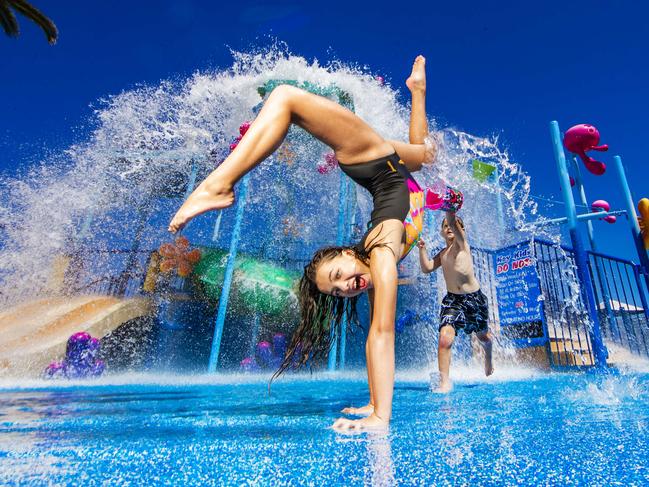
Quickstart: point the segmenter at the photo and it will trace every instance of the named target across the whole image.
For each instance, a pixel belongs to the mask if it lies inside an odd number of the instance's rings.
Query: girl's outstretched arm
[[[373,286],[373,301],[371,323],[367,341],[368,374],[374,406],[373,413],[366,418],[358,420],[339,419],[333,424],[334,429],[347,430],[384,429],[388,427],[391,416],[394,381],[395,358],[394,353],[396,304],[397,298],[397,263],[401,250],[403,231],[403,223],[395,219],[382,222],[368,237],[369,242],[376,237],[380,245],[374,247],[370,255],[370,270]]]

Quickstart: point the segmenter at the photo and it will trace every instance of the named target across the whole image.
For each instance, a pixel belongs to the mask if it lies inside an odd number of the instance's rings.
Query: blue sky
[[[94,103],[101,97],[143,84],[157,84],[161,79],[180,79],[198,70],[230,66],[230,48],[240,50],[267,43],[270,35],[287,43],[292,51],[309,59],[339,59],[366,65],[396,85],[401,83],[416,54],[423,53],[429,60],[428,112],[442,121],[477,135],[499,135],[503,144],[532,177],[534,194],[561,199],[547,124],[556,118],[564,130],[577,122],[595,124],[612,150],[600,159],[610,163],[613,154],[622,154],[635,200],[648,195],[646,116],[649,112],[648,75],[649,31],[647,2],[564,1],[524,2],[519,1],[411,2],[247,2],[243,4],[182,0],[88,2],[33,0],[34,4],[56,21],[61,38],[55,47],[48,46],[42,33],[27,20],[19,18],[22,32],[18,40],[0,36],[0,50],[3,60],[0,100],[0,175],[16,175],[51,152],[60,150],[86,137]],[[614,226],[596,225],[602,250],[638,261],[623,219]],[[587,174],[587,191],[590,199],[607,199],[614,207],[622,203],[613,173],[597,178]]]

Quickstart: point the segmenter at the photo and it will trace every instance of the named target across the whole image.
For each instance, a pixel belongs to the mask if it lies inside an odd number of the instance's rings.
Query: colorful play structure
[[[250,175],[246,175],[238,185],[236,207],[216,213],[211,243],[192,243],[183,236],[153,249],[140,249],[139,239],[144,228],[144,220],[139,224],[135,242],[130,248],[100,251],[81,245],[57,264],[57,294],[0,313],[0,373],[80,377],[81,367],[89,377],[105,367],[107,372],[135,366],[143,369],[206,372],[229,370],[251,372],[274,369],[283,355],[298,313],[294,288],[311,251],[287,251],[281,244],[253,252],[242,251],[241,229],[254,217],[255,209],[250,206]],[[566,216],[543,221],[543,225],[566,225],[572,246],[566,247],[536,238],[500,248],[473,247],[476,273],[490,302],[490,327],[515,348],[519,359],[555,369],[604,368],[619,361],[624,354],[649,357],[649,258],[649,199],[639,201],[637,216],[620,156],[613,157],[613,165],[625,208],[613,211],[606,200],[588,201],[579,160],[592,175],[604,177],[608,167],[587,154],[590,150],[607,151],[595,126],[578,124],[561,135],[557,122],[551,122],[551,135]],[[435,324],[441,295],[427,278],[402,275],[396,324],[398,360],[407,360],[419,346],[422,330]],[[355,185],[337,169],[337,162],[331,153],[324,153],[314,169],[324,178],[339,177],[337,203],[330,206],[336,217],[335,245],[350,244],[363,229]],[[613,225],[620,216],[626,216],[640,263],[599,253],[592,223],[601,220]],[[333,372],[363,363],[363,334],[348,334],[345,326],[331,347],[326,368]],[[293,84],[335,100],[353,110],[353,97],[335,86],[324,87],[290,80],[272,80],[259,87],[260,103],[278,84]],[[496,162],[473,160],[467,161],[477,182],[497,189],[501,175]],[[291,137],[302,143],[305,134],[291,134],[276,156],[287,165],[307,163],[291,146]],[[303,229],[288,211],[281,218],[284,239],[299,243]],[[193,160],[182,191],[186,198],[194,188],[200,168]],[[493,191],[500,228],[505,229],[506,212],[499,191]],[[409,287],[420,285],[433,290],[424,307]],[[110,259],[112,273],[96,279],[95,269]],[[238,134],[228,149],[234,149],[250,124],[242,120]],[[589,249],[584,242],[578,223],[586,223]],[[593,211],[578,215],[574,191],[580,204]],[[223,233],[223,214],[228,210],[229,235]],[[91,219],[86,219],[80,234],[88,234]],[[80,361],[77,342],[83,343],[83,368]],[[135,351],[124,343],[147,343]],[[101,349],[91,341],[93,336],[100,339]],[[410,352],[399,354],[399,346]],[[136,360],[131,355],[146,355]]]

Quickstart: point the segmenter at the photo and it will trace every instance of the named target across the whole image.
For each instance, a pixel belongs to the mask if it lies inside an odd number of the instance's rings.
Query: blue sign
[[[540,299],[541,293],[539,280],[531,247],[529,243],[523,243],[514,246],[499,250],[494,254],[496,273],[496,287],[500,324],[505,326],[538,321],[542,321],[543,317],[541,308],[542,304]]]

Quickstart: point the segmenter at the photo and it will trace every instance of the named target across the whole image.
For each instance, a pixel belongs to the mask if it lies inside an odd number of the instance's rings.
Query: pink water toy
[[[338,164],[338,161],[333,152],[330,152],[324,155],[324,161],[319,162],[316,167],[317,167],[317,171],[321,174],[326,174],[335,169]]]
[[[600,212],[607,212],[610,210],[610,206],[608,202],[605,200],[596,200],[591,204],[591,208],[593,211]]]
[[[241,136],[245,135],[246,131],[247,132],[251,125],[251,122],[249,121],[245,121],[240,125],[239,130]]]
[[[610,207],[609,203],[605,200],[595,200],[591,205],[591,209],[596,212],[606,212],[610,211]],[[608,215],[601,219],[611,224],[616,223],[617,217],[613,215]]]
[[[439,181],[425,190],[424,204],[424,208],[434,210],[448,211],[457,212],[463,206],[463,193]]]
[[[564,139],[564,145],[568,151],[580,156],[586,167],[590,172],[596,175],[602,175],[606,170],[605,164],[592,158],[585,153],[590,150],[603,151],[608,151],[608,144],[599,145],[600,137],[599,131],[593,126],[588,124],[579,124],[570,128],[565,132]]]

